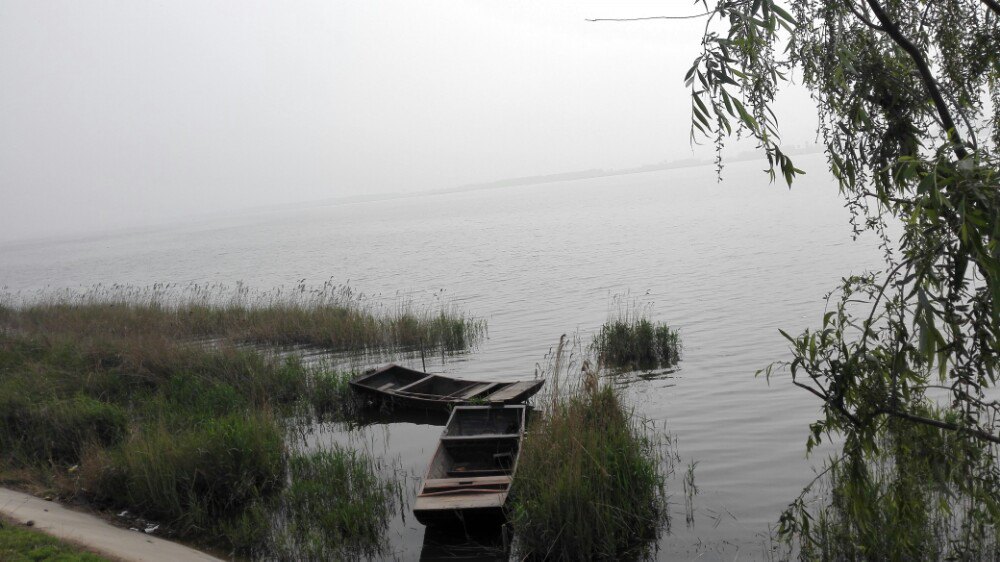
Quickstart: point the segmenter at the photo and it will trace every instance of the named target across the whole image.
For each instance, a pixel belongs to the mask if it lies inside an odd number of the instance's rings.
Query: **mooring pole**
[[[425,373],[427,372],[425,360],[425,354],[423,342],[423,340],[421,337],[420,344],[420,349],[422,364],[422,369]]]

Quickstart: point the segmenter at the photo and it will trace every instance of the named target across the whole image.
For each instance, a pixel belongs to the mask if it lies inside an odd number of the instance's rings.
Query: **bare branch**
[[[995,0],[982,0],[985,5],[997,15],[1000,16],[1000,4]]]
[[[654,16],[630,18],[603,18],[585,19],[589,22],[604,22],[608,21],[615,22],[641,21],[650,20],[679,20],[694,19],[708,16],[715,12],[710,11],[705,13],[683,16]]]

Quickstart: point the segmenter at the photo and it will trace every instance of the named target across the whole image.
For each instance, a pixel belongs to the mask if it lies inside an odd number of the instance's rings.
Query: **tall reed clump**
[[[402,483],[395,472],[382,465],[366,450],[354,450],[335,445],[329,448],[291,454],[288,464],[288,484],[280,494],[256,504],[240,519],[227,525],[225,532],[234,544],[240,544],[252,558],[287,560],[338,560],[377,556],[385,546],[385,532],[396,504],[402,501],[403,491]],[[267,528],[266,532],[260,533],[259,528]]]
[[[663,453],[663,444],[624,403],[622,395],[615,387],[600,384],[597,372],[584,364],[580,377],[560,379],[559,370],[573,370],[564,357],[564,341],[560,341],[551,370],[548,398],[542,400],[529,427],[513,487],[514,498],[510,516],[523,553],[531,557],[560,560],[615,559],[643,549],[661,530],[667,522],[665,476],[670,459]]]
[[[671,366],[679,362],[681,345],[678,332],[663,323],[648,320],[649,306],[642,307],[635,301],[623,296],[616,296],[613,300],[614,308],[608,319],[593,338],[590,349],[604,365],[617,369],[630,370],[645,370]]]

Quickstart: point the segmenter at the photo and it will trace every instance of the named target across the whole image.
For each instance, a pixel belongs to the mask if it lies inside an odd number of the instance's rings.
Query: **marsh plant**
[[[640,554],[668,524],[665,479],[671,460],[667,455],[663,435],[652,432],[646,422],[636,416],[617,387],[602,383],[597,369],[579,355],[579,345],[574,352],[567,350],[564,336],[545,370],[548,377],[547,394],[542,397],[529,427],[513,488],[514,497],[511,518],[522,555],[556,560],[612,559]]]
[[[387,302],[355,291],[348,286],[328,282],[316,287],[301,283],[292,289],[256,290],[242,284],[183,285],[157,284],[142,287],[126,285],[99,285],[83,290],[45,291],[30,293],[0,293],[0,329],[17,332],[42,332],[52,330],[83,334],[95,329],[120,336],[152,336],[194,341],[213,340],[237,344],[253,344],[269,346],[309,346],[331,351],[374,353],[396,350],[463,351],[478,345],[486,335],[486,323],[446,305],[419,307],[405,299],[397,298]]]
[[[608,367],[619,370],[649,370],[673,366],[679,361],[681,346],[678,332],[662,322],[654,322],[649,319],[652,309],[651,304],[640,305],[638,300],[626,294],[613,297],[608,319],[593,338],[590,348],[600,362]]]
[[[357,450],[335,445],[328,448],[293,453],[288,460],[288,483],[279,494],[258,500],[225,529],[232,542],[242,544],[252,559],[300,561],[352,560],[379,556],[385,548],[385,533],[394,510],[403,500],[403,482],[399,475],[399,467],[384,464],[365,449]]]
[[[346,289],[327,288],[305,296],[260,296],[239,288],[230,302],[221,302],[216,290],[192,289],[194,297],[171,301],[171,287],[142,289],[118,287],[39,300],[0,303],[0,482],[117,510],[126,509],[162,523],[161,532],[246,554],[265,546],[277,549],[275,557],[292,543],[306,553],[314,552],[318,534],[358,548],[381,530],[391,486],[369,456],[342,448],[309,455],[288,452],[293,427],[318,417],[333,421],[351,413],[350,373],[333,371],[320,362],[306,363],[297,353],[274,349],[263,344],[338,342],[350,349],[399,344],[409,338],[428,338],[443,346],[468,344],[465,316],[385,316],[351,303]],[[273,538],[271,524],[281,525],[283,539]],[[282,512],[284,520],[258,516]]]

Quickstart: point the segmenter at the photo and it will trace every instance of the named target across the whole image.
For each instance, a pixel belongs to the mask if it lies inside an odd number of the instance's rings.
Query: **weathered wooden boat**
[[[504,520],[504,507],[516,470],[524,434],[526,406],[521,405],[501,406],[459,406],[454,408],[424,478],[414,504],[414,514],[418,521],[426,525],[460,521],[465,523],[498,522]]]
[[[399,406],[428,409],[449,409],[454,406],[466,404],[489,405],[517,404],[522,403],[539,391],[545,380],[517,381],[496,381],[466,380],[431,374],[391,364],[350,381],[351,387],[356,391]]]

